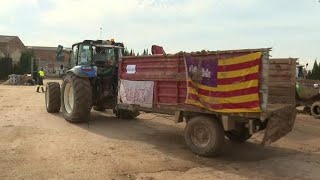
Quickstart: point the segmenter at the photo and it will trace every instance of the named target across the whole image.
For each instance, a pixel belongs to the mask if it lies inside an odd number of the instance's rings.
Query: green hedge
[[[0,79],[6,79],[8,78],[8,74],[9,76],[13,71],[12,58],[8,57],[3,57],[5,58],[1,58],[0,61]]]

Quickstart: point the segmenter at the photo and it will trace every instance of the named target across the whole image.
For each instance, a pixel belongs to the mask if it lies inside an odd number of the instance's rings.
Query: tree
[[[148,48],[146,50],[145,48],[142,55],[148,55]]]
[[[310,73],[309,71],[307,77],[308,79],[319,80],[320,78],[320,64],[317,63],[317,59],[316,61],[315,59],[313,67]]]
[[[31,63],[33,55],[32,51],[26,51],[22,52],[20,59],[20,68],[21,72],[20,72],[21,74],[30,73],[31,71]]]
[[[8,75],[12,74],[13,68],[12,62],[12,58],[7,56],[8,57],[4,57],[0,59],[0,77],[1,79],[5,79],[8,78]]]
[[[129,56],[130,54],[130,53],[127,47],[125,47],[124,52],[123,56],[124,55],[125,56]]]
[[[314,79],[319,80],[320,78],[320,62],[316,67],[315,72]],[[317,61],[318,60],[315,60],[315,64]]]
[[[316,59],[313,64],[313,67],[311,71],[311,79],[315,79],[316,77],[317,72],[319,68],[317,61]]]
[[[22,71],[21,66],[19,61],[18,63],[13,65],[12,73],[15,74],[22,74]]]
[[[31,51],[26,51],[21,53],[20,61],[16,64],[13,64],[12,58],[8,56],[5,57],[0,59],[0,78],[6,78],[11,74],[22,74],[31,73],[31,59],[33,56],[33,52]],[[37,69],[37,65],[34,61],[33,68],[35,70]]]
[[[312,77],[312,73],[313,72],[309,71],[308,70],[306,78],[309,79],[313,78]]]

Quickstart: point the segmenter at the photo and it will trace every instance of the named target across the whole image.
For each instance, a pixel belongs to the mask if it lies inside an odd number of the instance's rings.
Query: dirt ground
[[[320,120],[304,115],[299,115],[296,121],[294,129],[289,135],[268,147],[264,148],[260,146],[258,141],[262,136],[258,134],[245,144],[236,144],[228,142],[222,155],[216,158],[207,158],[197,157],[188,150],[184,142],[183,135],[184,124],[175,124],[171,121],[172,117],[166,115],[142,114],[135,120],[120,120],[114,117],[110,111],[100,113],[92,111],[90,123],[70,124],[63,119],[62,114],[50,114],[45,111],[44,93],[36,93],[36,86],[6,86],[0,85],[0,179],[134,179],[144,180],[165,179],[258,179],[320,179]]]

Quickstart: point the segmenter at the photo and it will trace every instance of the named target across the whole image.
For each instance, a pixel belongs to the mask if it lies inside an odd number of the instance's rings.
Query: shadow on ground
[[[284,162],[280,162],[283,158],[292,159],[308,157],[312,156],[308,153],[286,148],[272,146],[264,147],[257,143],[247,142],[242,144],[232,143],[226,140],[226,145],[223,153],[221,156],[212,158],[206,158],[198,157],[191,152],[186,146],[183,136],[183,128],[179,127],[173,123],[163,123],[159,120],[147,120],[143,119],[125,120],[119,119],[108,113],[93,112],[91,114],[91,120],[89,124],[85,123],[75,124],[77,126],[93,133],[106,137],[114,139],[132,141],[137,141],[153,145],[155,149],[172,157],[190,161],[199,164],[200,166],[213,167],[213,168],[225,170],[226,165],[230,164],[230,167],[234,166],[235,172],[239,169],[245,169],[248,171],[252,170],[256,168],[261,168],[265,172],[273,174],[277,174],[281,177],[286,177],[288,172],[280,172],[281,167]],[[300,171],[303,167],[292,165],[291,171],[295,172],[288,175],[295,178],[294,174]],[[276,162],[274,166],[269,162],[267,166],[262,163],[266,161]],[[313,159],[320,160],[320,156],[313,154]],[[55,115],[63,118],[62,113]],[[286,166],[291,166],[290,162]],[[165,119],[162,121],[170,121]]]

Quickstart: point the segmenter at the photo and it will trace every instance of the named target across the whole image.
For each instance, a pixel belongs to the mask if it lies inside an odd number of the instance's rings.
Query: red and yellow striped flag
[[[188,74],[188,95],[186,100],[186,104],[190,104],[198,106],[217,112],[231,113],[234,112],[261,112],[260,106],[259,91],[260,64],[262,55],[261,51],[224,59],[218,59],[217,55],[203,56],[204,57],[194,56],[186,56],[185,61]]]

